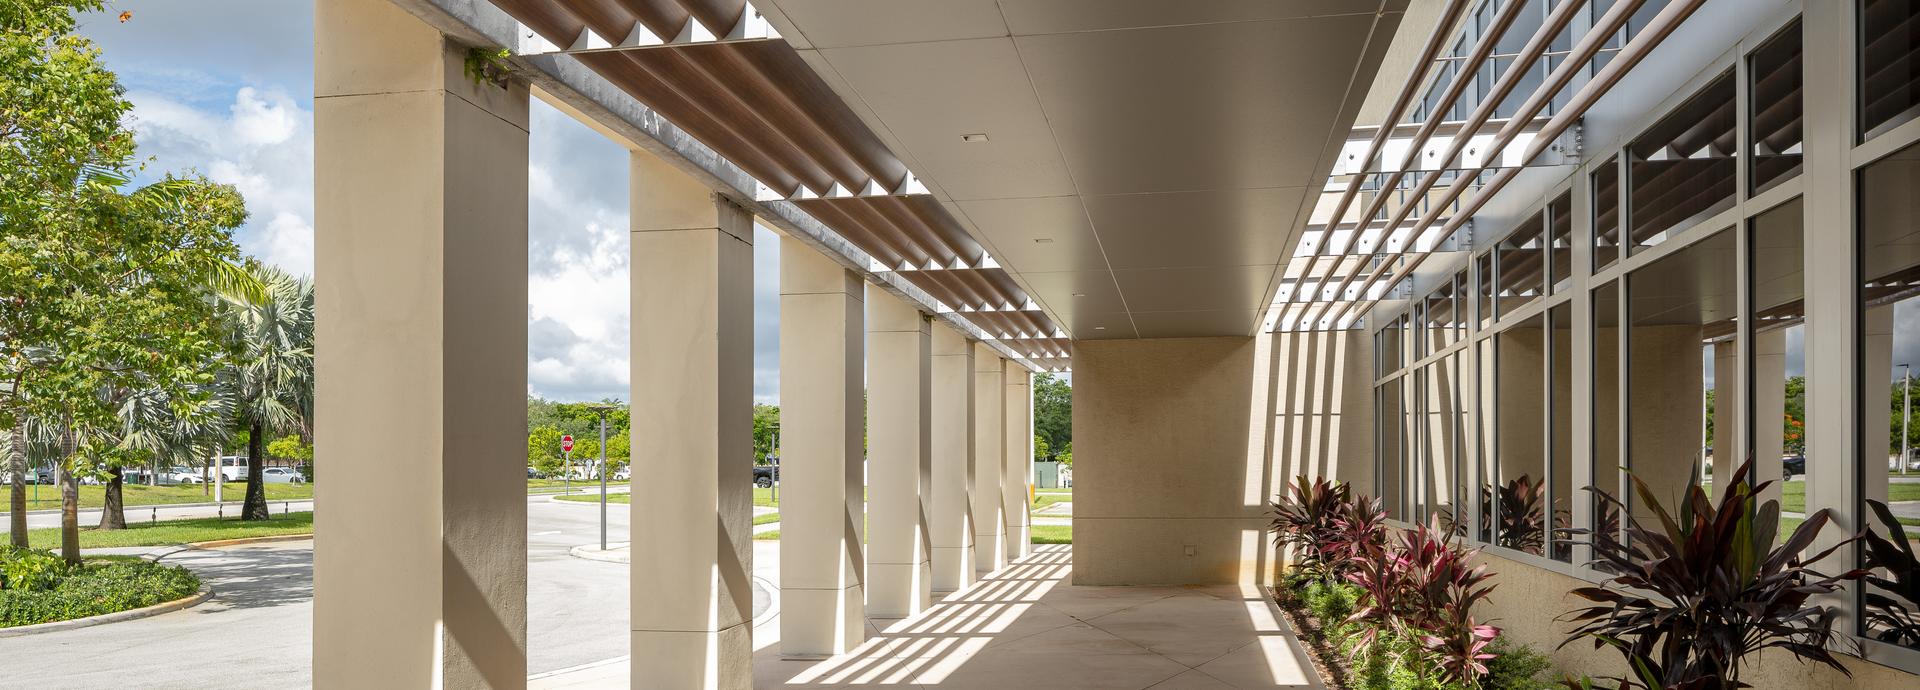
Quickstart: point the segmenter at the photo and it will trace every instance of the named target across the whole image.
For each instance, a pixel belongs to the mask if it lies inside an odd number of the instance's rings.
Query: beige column
[[[1030,552],[1030,508],[1029,488],[1032,482],[1032,402],[1030,392],[1031,372],[1016,363],[1007,361],[1005,365],[1004,435],[1005,439],[1003,488],[1007,553],[1008,559],[1018,559]]]
[[[974,379],[975,391],[974,424],[975,469],[972,490],[972,513],[975,541],[974,563],[976,571],[983,573],[1001,569],[1008,561],[1003,497],[1005,444],[1004,439],[1004,360],[996,351],[977,341],[974,345]]]
[[[631,358],[633,470],[640,478],[633,482],[631,508],[632,539],[631,602],[632,688],[751,688],[751,572],[752,218],[746,211],[645,151],[631,154]]]
[[[869,507],[871,511],[868,558],[866,611],[873,617],[910,617],[929,607],[932,585],[928,509],[932,496],[931,318],[906,301],[875,288],[867,293],[868,382]]]
[[[1739,385],[1742,377],[1738,361],[1736,343],[1730,339],[1712,343],[1714,379],[1713,389],[1715,402],[1711,418],[1714,425],[1712,469],[1712,478],[1715,489],[1730,485],[1734,472],[1747,460],[1741,449],[1744,445],[1744,420],[1739,408]],[[1766,464],[1766,456],[1755,454],[1757,466]],[[1774,463],[1777,471],[1777,453]]]
[[[932,500],[928,507],[932,550],[932,588],[935,593],[945,593],[963,589],[974,581],[971,497],[975,462],[973,430],[974,396],[973,347],[964,335],[950,326],[942,324],[932,328],[931,428],[933,487]]]
[[[788,657],[825,656],[847,652],[865,639],[863,534],[865,529],[863,428],[864,424],[863,280],[856,274],[796,239],[785,237],[781,244],[780,298],[781,312],[780,342],[782,495],[781,518],[781,652]]]
[[[317,446],[338,477],[377,476],[380,481],[335,481],[319,489],[332,508],[317,515],[312,665],[315,688],[526,686],[525,432],[528,91],[523,83],[477,85],[461,74],[465,48],[386,0],[333,0],[316,4],[315,15],[315,209]]]

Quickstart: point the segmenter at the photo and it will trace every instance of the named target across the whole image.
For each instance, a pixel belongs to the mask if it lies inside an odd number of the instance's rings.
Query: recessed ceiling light
[[[963,134],[961,138],[964,142],[971,143],[981,143],[989,141],[987,133],[973,133],[971,134]]]
[[[1095,325],[1094,330],[1098,331],[1102,331],[1106,329],[1106,327],[1102,326],[1096,326]]]
[[[1054,243],[1054,240],[1051,238],[1035,238],[1034,241],[1037,244],[1049,244]]]
[[[1083,297],[1087,297],[1086,293],[1072,293],[1072,297],[1077,297],[1075,298]]]

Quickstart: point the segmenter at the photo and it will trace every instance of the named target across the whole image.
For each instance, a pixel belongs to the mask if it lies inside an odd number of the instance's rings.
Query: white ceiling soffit
[[[1075,339],[1248,335],[1257,330],[1312,203],[1342,148],[1407,0],[1224,0],[1203,3],[1156,0],[767,0],[755,3],[780,32],[1052,317]]]

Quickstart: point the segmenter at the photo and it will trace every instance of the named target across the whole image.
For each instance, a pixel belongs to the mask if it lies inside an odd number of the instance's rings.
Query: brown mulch
[[[1323,623],[1310,614],[1292,592],[1284,587],[1272,587],[1270,591],[1287,622],[1303,645],[1314,668],[1328,688],[1339,690],[1348,687],[1350,668],[1345,654],[1330,644]]]

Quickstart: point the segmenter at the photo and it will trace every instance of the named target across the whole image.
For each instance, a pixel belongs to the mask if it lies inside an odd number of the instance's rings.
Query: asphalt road
[[[0,667],[5,668],[3,685],[43,690],[118,687],[163,688],[310,688],[312,601],[312,541],[300,541],[202,550],[167,549],[162,561],[194,568],[217,591],[213,599],[194,608],[140,620],[10,639],[0,645]],[[627,655],[629,592],[626,565],[583,560],[567,555],[572,546],[598,542],[598,510],[594,504],[562,504],[543,497],[528,497],[529,571],[529,673],[541,673]],[[626,505],[609,511],[609,541],[628,541]],[[756,556],[758,563],[778,560]]]

